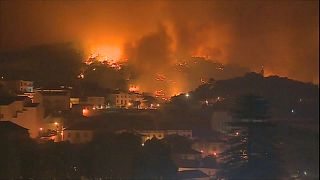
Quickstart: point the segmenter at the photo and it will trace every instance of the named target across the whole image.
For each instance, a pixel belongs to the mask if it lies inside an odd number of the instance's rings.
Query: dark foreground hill
[[[248,94],[252,94],[264,97],[269,103],[272,116],[281,117],[298,117],[318,119],[319,115],[319,87],[313,84],[301,82],[282,77],[274,76],[264,77],[256,73],[248,73],[244,76],[226,80],[222,80],[208,83],[198,87],[192,94],[199,100],[211,99],[219,97],[226,99],[226,103],[231,101],[237,97]]]

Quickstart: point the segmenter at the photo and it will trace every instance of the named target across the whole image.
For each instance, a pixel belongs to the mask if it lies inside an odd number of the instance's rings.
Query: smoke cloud
[[[79,42],[89,52],[102,46],[112,49],[120,49],[122,57],[127,57],[130,65],[137,69],[139,78],[148,83],[155,77],[148,72],[171,74],[172,65],[191,56],[202,56],[226,64],[238,65],[256,71],[263,65],[267,74],[274,74],[304,81],[318,83],[319,79],[319,1],[199,1],[195,0],[185,1],[122,1],[4,1],[0,1],[0,51],[13,50],[39,44],[70,41]],[[183,73],[175,73],[167,76],[174,77],[188,77]],[[152,76],[152,78],[143,78],[143,76]],[[171,78],[172,83],[178,80]],[[181,87],[186,86],[181,82]]]

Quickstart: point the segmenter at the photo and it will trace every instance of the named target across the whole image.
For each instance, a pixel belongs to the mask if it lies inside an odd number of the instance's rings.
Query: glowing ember
[[[204,78],[200,78],[200,83],[203,84],[207,83],[207,82]]]
[[[138,92],[139,91],[139,87],[134,85],[130,85],[129,90],[129,92]]]
[[[157,78],[156,76],[155,80],[160,81],[165,81],[166,80],[166,76],[162,74],[156,74]]]
[[[154,93],[156,97],[164,97],[165,95],[164,90],[162,89],[155,91],[155,93]]]

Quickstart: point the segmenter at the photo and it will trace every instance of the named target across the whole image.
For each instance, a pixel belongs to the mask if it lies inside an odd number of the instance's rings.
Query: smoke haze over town
[[[259,71],[263,65],[266,75],[279,75],[307,82],[318,83],[319,35],[319,1],[259,1],[255,2],[221,1],[117,1],[30,1],[23,3],[8,1],[1,1],[0,12],[0,52],[13,51],[36,45],[66,42],[73,42],[88,57],[93,54],[100,54],[116,61],[129,61],[140,74],[142,79],[152,71],[161,74],[166,74],[172,65],[188,59],[193,56],[202,57],[225,64],[231,64],[250,69],[252,71]]]
[[[319,179],[319,0],[103,0],[0,0],[0,179],[138,179],[208,180],[217,179],[290,179],[294,180]]]

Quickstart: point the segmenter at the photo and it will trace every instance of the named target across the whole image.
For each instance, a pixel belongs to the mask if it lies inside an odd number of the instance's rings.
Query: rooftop
[[[179,171],[177,175],[178,177],[178,179],[189,179],[204,178],[208,177],[208,175],[207,175],[201,171],[199,170],[187,170],[183,171]]]
[[[36,91],[46,96],[64,96],[69,94],[69,92],[65,90],[38,90]]]
[[[14,130],[19,131],[28,131],[28,129],[18,125],[10,121],[2,121],[1,119],[0,124],[0,131],[6,130],[10,130],[10,131]]]
[[[14,97],[0,97],[0,105],[8,105],[16,101],[21,101],[25,100],[26,97],[22,96],[16,96]]]

